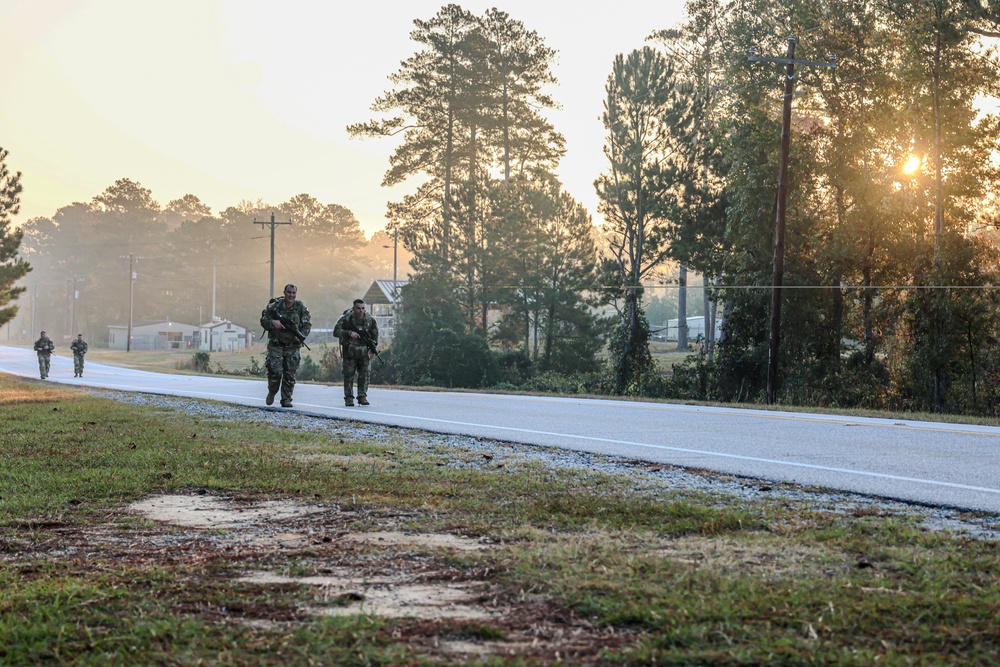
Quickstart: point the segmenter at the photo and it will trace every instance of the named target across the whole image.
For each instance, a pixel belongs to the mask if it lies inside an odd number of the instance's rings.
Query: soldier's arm
[[[300,317],[299,330],[304,336],[308,336],[311,331],[311,317],[308,308],[303,304],[301,316]]]

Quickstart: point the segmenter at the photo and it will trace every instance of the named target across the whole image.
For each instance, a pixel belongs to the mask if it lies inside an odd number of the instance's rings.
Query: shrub
[[[296,377],[298,380],[307,381],[316,381],[322,367],[314,361],[311,356],[305,354],[302,358]]]
[[[192,370],[196,372],[205,373],[210,372],[210,356],[209,352],[203,351],[198,351],[193,354],[190,360],[183,362],[177,362],[175,365],[176,368],[184,370]]]

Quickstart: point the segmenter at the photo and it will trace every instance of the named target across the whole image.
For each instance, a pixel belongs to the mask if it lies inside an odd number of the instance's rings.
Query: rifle
[[[281,324],[283,328],[293,334],[296,338],[306,349],[311,351],[311,349],[306,343],[306,335],[302,334],[294,323],[286,317],[278,315],[275,309],[269,307],[270,314],[273,315],[272,319],[277,319]]]
[[[379,354],[377,347],[377,345],[368,332],[361,329],[355,324],[351,315],[348,315],[346,319],[346,324],[349,329],[359,334],[361,340],[366,346],[384,365],[385,363]]]
[[[277,317],[278,320],[286,330],[293,334],[296,338],[306,349],[311,351],[311,348],[306,343],[306,336],[300,332],[296,325],[287,318],[285,317]]]

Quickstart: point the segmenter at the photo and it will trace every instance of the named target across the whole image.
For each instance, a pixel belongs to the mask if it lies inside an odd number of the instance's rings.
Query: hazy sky
[[[352,209],[368,235],[384,226],[385,204],[411,188],[390,191],[380,186],[394,143],[385,139],[349,139],[345,126],[374,117],[368,106],[390,85],[387,78],[418,46],[409,40],[413,18],[430,19],[445,3],[422,0],[355,2],[327,0],[0,0],[0,146],[9,150],[8,167],[23,172],[24,194],[16,225],[75,201],[89,201],[121,177],[139,181],[162,204],[191,192],[216,211],[245,199],[277,204],[301,192]],[[620,0],[614,6],[553,0],[465,1],[458,4],[478,15],[494,5],[538,32],[558,54],[553,71],[561,83],[553,93],[564,108],[550,115],[568,142],[560,173],[567,190],[594,213],[597,201],[592,183],[604,166],[601,114],[605,83],[614,55],[641,46],[649,32],[676,24],[682,17],[683,0],[649,1]]]

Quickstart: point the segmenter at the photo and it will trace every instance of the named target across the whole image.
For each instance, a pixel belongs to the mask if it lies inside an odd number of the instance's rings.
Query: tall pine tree
[[[22,187],[20,182],[21,172],[12,173],[6,163],[9,152],[0,147],[0,327],[16,317],[19,308],[12,303],[27,289],[23,286],[15,287],[14,284],[31,270],[31,266],[18,256],[23,231],[11,229],[11,216],[18,214]]]

